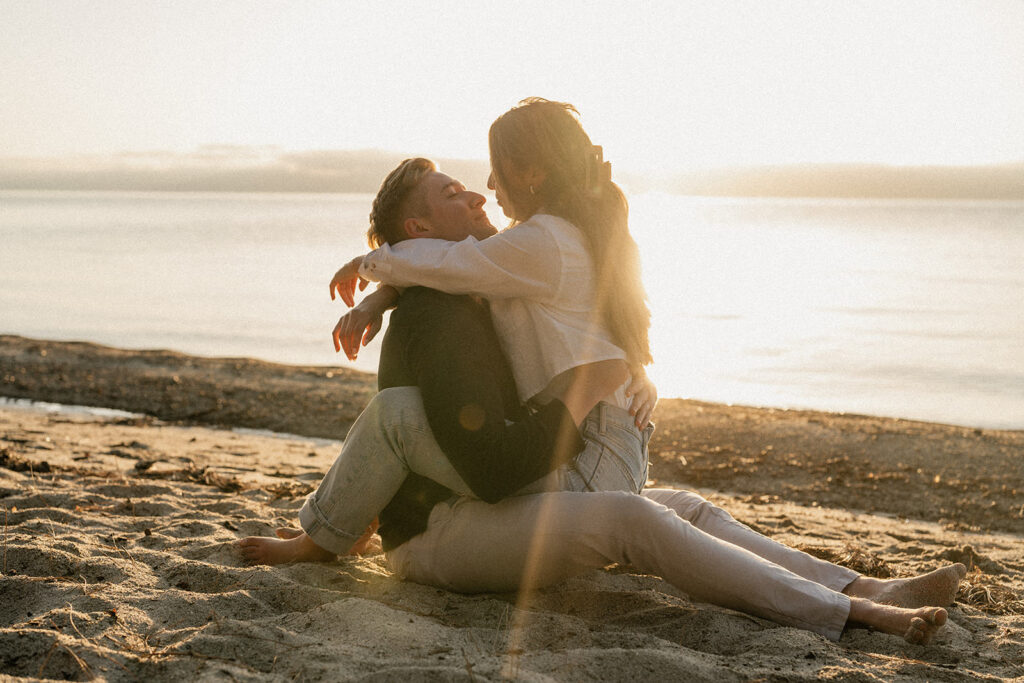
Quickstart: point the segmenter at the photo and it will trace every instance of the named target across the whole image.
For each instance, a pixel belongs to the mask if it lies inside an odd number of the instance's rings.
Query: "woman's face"
[[[515,173],[505,174],[513,184],[513,187],[507,187],[498,179],[498,175],[494,171],[492,162],[492,170],[488,178],[487,187],[495,192],[496,201],[501,208],[505,216],[511,219],[520,221],[528,219],[534,212],[528,205],[530,196],[528,188],[524,182],[516,182],[521,179]]]
[[[514,215],[507,194],[503,185],[498,180],[493,168],[488,177],[487,184],[487,188],[494,191],[497,203],[501,208],[506,217],[514,219]]]

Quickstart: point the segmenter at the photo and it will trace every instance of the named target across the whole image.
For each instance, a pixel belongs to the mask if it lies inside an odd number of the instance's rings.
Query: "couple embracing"
[[[652,361],[648,343],[649,314],[641,281],[638,249],[628,229],[627,201],[571,105],[531,98],[497,118],[489,132],[491,171],[488,184],[512,226],[498,233],[483,212],[484,198],[438,170],[428,159],[408,159],[388,175],[372,205],[369,238],[373,251],[344,265],[331,280],[331,290],[353,306],[356,283],[384,283],[338,322],[334,343],[351,357],[379,329],[382,312],[398,303],[382,343],[378,394],[354,424],[335,463],[298,513],[302,530],[279,530],[279,538],[250,537],[239,542],[244,556],[252,562],[324,561],[362,548],[378,523],[388,563],[400,578],[462,592],[527,591],[609,563],[628,564],[669,581],[695,599],[747,612],[837,640],[848,625],[868,626],[926,644],[947,619],[946,611],[966,570],[957,564],[909,579],[879,581],[771,541],[692,492],[647,488],[647,452],[656,393],[642,369]]]

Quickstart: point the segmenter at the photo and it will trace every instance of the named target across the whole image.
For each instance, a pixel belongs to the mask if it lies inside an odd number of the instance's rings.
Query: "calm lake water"
[[[1024,202],[732,199],[644,195],[632,197],[632,228],[640,244],[654,319],[652,333],[656,363],[651,372],[663,394],[729,403],[818,409],[904,417],[983,427],[1024,428]],[[344,305],[329,300],[327,284],[336,267],[364,248],[363,235],[372,195],[330,195],[0,192],[0,332],[52,339],[81,339],[130,348],[169,348],[201,355],[255,357],[288,363],[342,365],[348,361],[334,353],[329,334]],[[379,341],[362,353],[355,367],[375,371]]]

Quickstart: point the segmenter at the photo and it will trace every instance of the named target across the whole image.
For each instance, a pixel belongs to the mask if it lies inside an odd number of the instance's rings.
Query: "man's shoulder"
[[[477,314],[480,310],[480,304],[469,296],[448,294],[434,289],[423,287],[412,287],[404,291],[392,316],[392,323],[403,321],[416,322],[454,315],[460,316]]]
[[[450,294],[434,289],[422,286],[415,286],[405,289],[399,301],[399,307],[411,302],[422,304],[453,305],[463,304],[467,302],[473,302],[472,298],[464,295],[456,295]]]

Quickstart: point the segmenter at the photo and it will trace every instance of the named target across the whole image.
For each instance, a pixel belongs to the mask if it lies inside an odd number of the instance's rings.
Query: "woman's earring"
[[[536,194],[533,186],[532,183],[529,187],[530,193],[532,195]]]

